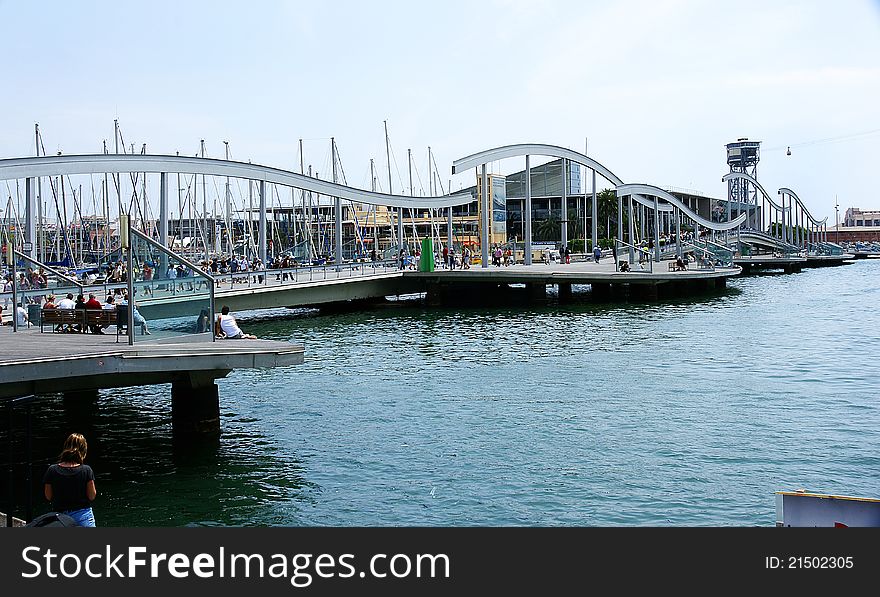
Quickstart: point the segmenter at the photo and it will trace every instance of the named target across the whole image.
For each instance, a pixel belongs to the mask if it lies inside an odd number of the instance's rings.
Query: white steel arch
[[[724,175],[722,178],[722,182],[726,182],[732,179],[743,179],[754,185],[759,190],[770,205],[780,211],[790,211],[790,206],[786,207],[776,204],[760,183],[756,179],[745,173],[739,172],[732,172]]]
[[[421,208],[447,208],[471,203],[474,199],[472,193],[459,193],[436,197],[412,197],[381,193],[359,189],[302,175],[298,173],[262,165],[200,157],[158,155],[98,154],[49,156],[5,159],[0,160],[0,180],[22,179],[60,175],[142,172],[157,173],[201,174],[263,181],[357,202],[388,207]]]
[[[667,191],[655,186],[641,183],[631,183],[620,185],[616,187],[617,194],[621,196],[640,194],[654,196],[664,200],[676,207],[694,221],[705,228],[716,231],[723,231],[730,230],[737,227],[743,223],[747,217],[746,213],[741,214],[736,218],[727,222],[719,223],[708,220],[691,211],[686,205],[673,195]]]
[[[791,189],[783,187],[779,189],[778,194],[786,194],[794,198],[797,203],[813,224],[818,225],[823,225],[827,222],[828,218],[827,216],[821,221],[814,218],[806,207],[803,202]]]
[[[563,147],[545,144],[515,144],[495,148],[479,152],[459,159],[453,162],[452,173],[457,174],[493,161],[509,158],[536,155],[565,159],[592,169],[600,174],[616,186],[623,184],[622,180],[605,166],[599,162],[583,154]],[[655,208],[654,202],[650,201],[636,194],[634,200],[651,209]],[[671,206],[663,204],[658,207],[659,211],[668,212],[674,211]],[[685,211],[691,211],[688,207]]]

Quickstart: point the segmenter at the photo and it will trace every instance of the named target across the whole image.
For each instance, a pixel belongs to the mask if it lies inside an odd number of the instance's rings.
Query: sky
[[[880,155],[880,0],[711,2],[682,0],[548,1],[503,0],[424,2],[275,1],[19,2],[0,0],[3,77],[0,82],[0,158],[34,155],[34,123],[39,123],[47,153],[97,153],[106,139],[113,150],[113,118],[118,118],[125,143],[156,153],[195,155],[203,138],[209,157],[222,157],[227,139],[233,159],[299,170],[298,139],[304,139],[304,160],[324,177],[329,173],[331,136],[335,138],[349,185],[370,188],[369,159],[375,159],[381,190],[388,192],[383,121],[387,120],[393,153],[392,191],[407,193],[407,149],[412,149],[417,194],[427,193],[427,147],[431,147],[446,189],[474,185],[473,173],[451,176],[451,161],[479,151],[512,143],[547,143],[586,152],[627,182],[670,185],[724,198],[725,144],[743,137],[763,142],[757,178],[773,196],[779,187],[793,188],[815,216],[834,218],[835,197],[841,207],[880,208],[876,182]],[[492,171],[507,175],[524,167],[521,159],[492,164]]]

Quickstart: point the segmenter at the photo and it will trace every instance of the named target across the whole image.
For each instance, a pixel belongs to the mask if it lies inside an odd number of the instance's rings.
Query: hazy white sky
[[[369,158],[376,158],[383,189],[387,191],[383,123],[387,118],[398,169],[405,181],[408,147],[424,180],[429,144],[447,183],[453,159],[508,143],[537,142],[584,149],[626,181],[679,186],[724,197],[725,143],[744,137],[764,141],[758,178],[772,195],[781,185],[793,188],[817,216],[834,218],[835,194],[842,206],[880,207],[876,186],[880,159],[880,1],[619,1],[269,2],[13,2],[0,0],[3,66],[0,99],[0,158],[33,155],[33,125],[39,121],[48,152],[83,153],[100,152],[102,139],[112,143],[114,117],[118,117],[126,143],[146,144],[150,153],[196,154],[203,138],[210,156],[223,157],[223,140],[229,140],[233,158],[291,169],[298,168],[297,139],[306,138],[305,159],[323,175],[329,172],[329,137],[335,136],[350,185],[369,187]],[[502,174],[523,168],[522,161],[493,165]],[[452,187],[473,184],[473,175],[459,175]],[[394,173],[394,192],[400,192],[400,178]]]

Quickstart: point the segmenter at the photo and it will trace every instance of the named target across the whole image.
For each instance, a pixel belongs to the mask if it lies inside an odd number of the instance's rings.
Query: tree
[[[614,190],[606,188],[597,194],[598,228],[600,238],[612,238],[611,232],[612,228],[611,223],[617,219],[617,196]]]

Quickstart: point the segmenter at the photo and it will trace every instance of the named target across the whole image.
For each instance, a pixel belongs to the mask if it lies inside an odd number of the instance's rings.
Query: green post
[[[432,238],[423,238],[421,244],[421,254],[419,262],[419,272],[433,272],[435,268],[434,256],[432,242]]]

